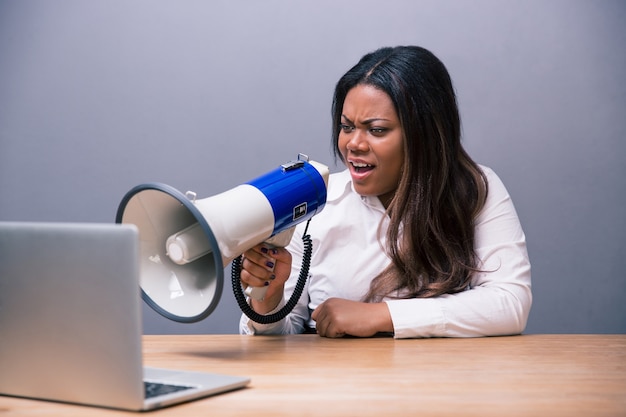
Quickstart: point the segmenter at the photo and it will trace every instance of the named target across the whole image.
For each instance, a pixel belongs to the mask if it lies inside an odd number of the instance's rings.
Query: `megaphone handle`
[[[263,301],[268,288],[267,286],[259,287],[248,286],[244,291],[246,295],[258,301]],[[287,245],[280,245],[272,244],[273,240],[269,240],[264,242],[266,246],[269,246],[269,248],[283,247]],[[289,234],[293,236],[293,231],[288,230]],[[285,233],[284,231],[280,233]]]
[[[246,295],[258,301],[263,301],[264,298],[267,291],[267,287],[256,287],[248,286],[244,291]]]
[[[286,247],[290,242],[293,236],[296,227],[292,227],[278,233],[267,240],[264,243],[271,248],[282,247]],[[262,302],[264,298],[267,291],[267,287],[256,287],[248,286],[244,291],[246,295],[254,299]]]

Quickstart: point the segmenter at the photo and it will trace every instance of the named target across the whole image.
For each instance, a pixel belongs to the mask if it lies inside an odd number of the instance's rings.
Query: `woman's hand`
[[[258,287],[267,287],[267,291],[262,301],[251,299],[251,306],[258,314],[266,314],[275,309],[278,305],[283,297],[284,285],[290,275],[292,258],[290,253],[285,248],[275,248],[265,244],[260,244],[243,253],[243,258],[241,274],[241,281],[245,289],[249,286]]]
[[[386,303],[365,303],[336,298],[330,298],[318,306],[312,313],[312,319],[316,321],[317,332],[320,336],[329,337],[340,337],[347,335],[362,337],[370,337],[380,332],[393,332],[393,325],[389,311]]]

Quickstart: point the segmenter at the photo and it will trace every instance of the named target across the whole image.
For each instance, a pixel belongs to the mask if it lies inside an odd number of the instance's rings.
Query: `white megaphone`
[[[307,159],[306,155],[300,154],[297,160],[285,164],[249,182],[212,197],[197,200],[195,193],[189,192],[185,195],[170,186],[156,183],[143,184],[135,187],[126,194],[118,208],[116,222],[135,224],[139,230],[140,246],[140,283],[143,299],[156,311],[165,317],[175,321],[189,323],[204,319],[216,308],[222,293],[224,267],[247,250],[262,242],[282,247],[289,243],[296,225],[318,214],[325,206],[329,172],[328,166]],[[246,294],[260,300],[263,296],[266,288],[247,287]]]

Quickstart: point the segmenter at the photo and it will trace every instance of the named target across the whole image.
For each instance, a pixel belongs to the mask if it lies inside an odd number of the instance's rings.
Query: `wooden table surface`
[[[247,376],[252,380],[247,388],[147,413],[151,415],[202,416],[494,416],[626,416],[626,335],[536,335],[467,339],[425,339],[395,340],[390,338],[353,339],[328,339],[313,335],[272,336],[208,335],[169,335],[165,336],[144,336],[145,365]],[[0,396],[0,416],[102,416],[133,415],[137,413]]]

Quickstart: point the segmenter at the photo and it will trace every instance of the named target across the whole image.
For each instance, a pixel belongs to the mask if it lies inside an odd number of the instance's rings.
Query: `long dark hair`
[[[392,99],[403,130],[405,157],[400,181],[394,197],[386,210],[391,218],[387,234],[387,251],[392,260],[391,264],[373,280],[364,301],[380,301],[384,296],[429,297],[462,291],[469,285],[472,273],[478,270],[478,261],[474,249],[474,220],[484,204],[487,193],[487,181],[481,169],[469,156],[461,145],[461,125],[455,93],[449,74],[443,63],[428,50],[415,46],[384,47],[366,55],[340,79],[336,86],[332,107],[333,129],[333,146],[336,157],[343,159],[338,144],[343,105],[348,92],[357,85],[369,85],[384,91]]]

